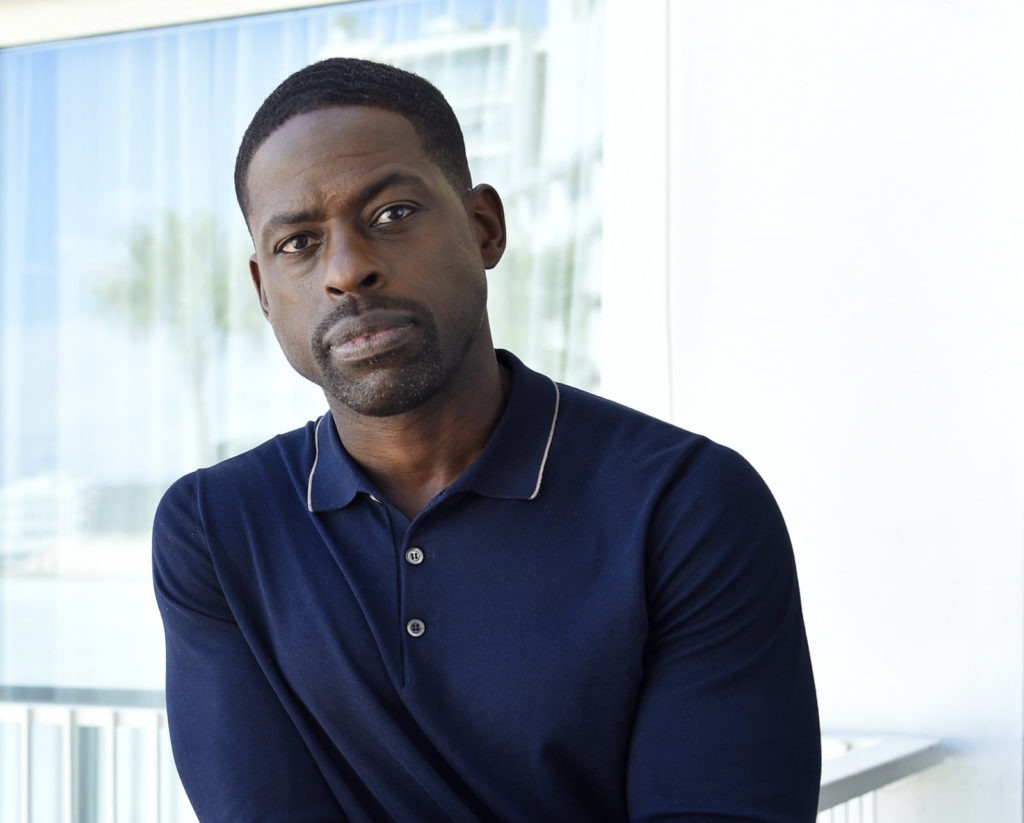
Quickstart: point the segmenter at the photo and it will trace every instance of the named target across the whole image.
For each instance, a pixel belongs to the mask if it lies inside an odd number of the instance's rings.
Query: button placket
[[[422,548],[418,546],[409,546],[404,553],[404,560],[408,566],[417,567],[421,565],[426,558],[426,554]],[[406,633],[413,638],[420,638],[426,631],[426,624],[424,620],[418,617],[413,617],[408,620],[406,624]]]

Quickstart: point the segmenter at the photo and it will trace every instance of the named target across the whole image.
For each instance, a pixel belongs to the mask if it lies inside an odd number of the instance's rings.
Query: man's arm
[[[306,823],[344,819],[313,758],[246,642],[222,593],[210,555],[197,500],[195,474],[178,481],[165,495],[156,514],[153,536],[153,561],[155,592],[165,628],[167,669],[167,700],[172,749],[182,782],[200,820],[204,823],[251,821]]]
[[[820,775],[820,737],[815,693],[790,540],[774,500],[756,472],[734,452],[710,444],[686,470],[685,478],[662,501],[652,525],[648,563],[651,634],[645,656],[645,676],[635,717],[627,780],[631,819],[638,821],[746,821],[798,823],[815,819]]]

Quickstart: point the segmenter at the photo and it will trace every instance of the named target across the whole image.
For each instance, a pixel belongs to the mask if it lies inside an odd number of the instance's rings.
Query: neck
[[[504,409],[508,394],[509,376],[494,357],[492,349],[489,362],[477,369],[464,370],[466,376],[454,375],[451,384],[421,407],[403,414],[385,417],[370,417],[358,414],[329,398],[333,417],[341,440],[348,452],[387,497],[410,519],[414,518],[431,500],[459,477],[485,447]]]

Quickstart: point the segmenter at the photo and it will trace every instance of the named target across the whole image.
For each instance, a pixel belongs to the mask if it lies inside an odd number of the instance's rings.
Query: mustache
[[[320,320],[313,332],[312,337],[313,343],[319,346],[328,332],[342,320],[354,317],[375,310],[390,310],[408,313],[419,320],[427,317],[428,313],[424,306],[413,299],[379,295],[358,297],[345,296]]]

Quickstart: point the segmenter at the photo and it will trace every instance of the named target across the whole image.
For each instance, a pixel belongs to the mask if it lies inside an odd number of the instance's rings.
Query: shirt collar
[[[508,369],[511,378],[507,406],[494,432],[481,454],[451,486],[447,492],[470,491],[489,497],[508,499],[534,499],[539,493],[557,423],[560,398],[559,388],[552,380],[528,368],[511,353],[499,349],[496,353],[499,362]],[[310,511],[325,511],[346,507],[361,493],[372,496],[380,495],[360,467],[349,455],[342,444],[331,416],[328,412],[316,422],[314,433],[315,452],[307,483],[307,506]]]

